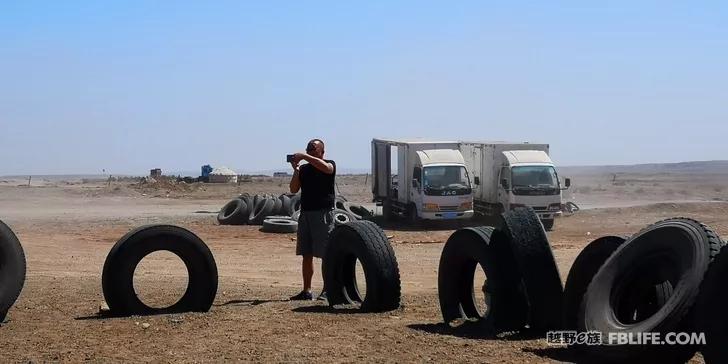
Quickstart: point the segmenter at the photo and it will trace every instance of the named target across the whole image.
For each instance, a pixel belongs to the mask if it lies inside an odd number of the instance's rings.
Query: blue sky
[[[306,140],[317,136],[327,141],[327,154],[343,168],[369,168],[371,137],[410,137],[550,142],[553,159],[561,165],[583,165],[728,159],[728,5],[717,2],[614,1],[595,4],[580,2],[413,2],[221,1],[150,1],[24,1],[0,3],[0,174],[96,173],[104,169],[113,173],[141,174],[156,166],[171,171],[196,171],[204,163],[246,170],[285,168],[285,154],[304,149]]]

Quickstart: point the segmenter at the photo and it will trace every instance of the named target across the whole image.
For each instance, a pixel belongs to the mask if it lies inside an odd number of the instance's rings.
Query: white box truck
[[[465,161],[459,149],[459,143],[450,141],[398,140],[372,139],[372,183],[373,201],[382,206],[385,219],[397,216],[406,218],[413,222],[423,220],[469,219],[474,215],[473,204],[473,196],[469,173],[465,165]],[[392,159],[396,160],[393,167]]]
[[[566,178],[562,188],[555,166],[549,155],[549,144],[493,142],[460,142],[460,148],[466,165],[473,177],[474,208],[476,213],[488,216],[493,216],[501,212],[523,206],[529,206],[533,208],[548,231],[552,229],[555,217],[561,214],[562,190],[570,187],[570,179]]]

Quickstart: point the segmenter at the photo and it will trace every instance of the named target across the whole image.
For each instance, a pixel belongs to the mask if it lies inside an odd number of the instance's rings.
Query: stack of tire
[[[220,225],[262,225],[262,231],[269,232],[288,233],[297,231],[297,223],[301,206],[300,194],[282,194],[278,196],[266,194],[252,196],[246,193],[241,195],[227,203],[220,211],[217,218]],[[360,205],[350,203],[342,196],[336,196],[336,207],[334,211],[334,218],[336,226],[353,221],[370,219],[373,213]]]
[[[547,237],[535,213],[529,207],[503,213],[499,227],[480,227],[460,229],[451,235],[443,249],[438,276],[438,285],[440,305],[445,322],[463,321],[465,326],[475,325],[486,335],[525,330],[538,335],[555,330],[574,333],[576,338],[570,347],[580,357],[578,362],[686,362],[700,349],[707,363],[728,363],[728,292],[722,287],[728,276],[728,248],[712,229],[697,221],[685,218],[672,218],[650,225],[631,237],[609,236],[598,238],[586,246],[573,263],[563,289]],[[635,340],[657,334],[663,341],[671,335],[680,344],[700,333],[704,333],[706,345],[634,345]],[[483,312],[478,310],[473,287],[475,270],[479,263],[488,278],[482,290],[486,295],[487,309]],[[595,333],[599,338],[599,345],[589,345]]]

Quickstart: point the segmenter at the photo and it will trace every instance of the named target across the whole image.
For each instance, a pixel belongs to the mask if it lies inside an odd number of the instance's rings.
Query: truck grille
[[[533,206],[532,208],[536,211],[546,211],[547,209],[547,207],[545,206]]]
[[[457,211],[459,206],[445,206],[441,205],[440,207],[439,205],[439,210],[442,211]]]

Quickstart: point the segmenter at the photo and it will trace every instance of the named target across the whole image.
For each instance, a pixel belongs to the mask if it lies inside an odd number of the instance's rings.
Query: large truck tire
[[[0,323],[3,322],[8,311],[18,298],[24,285],[26,273],[26,260],[24,251],[17,237],[14,233],[4,222],[0,221]]]
[[[529,207],[519,208],[501,214],[501,222],[504,231],[510,240],[510,246],[522,276],[529,305],[529,327],[535,332],[543,332],[558,329],[561,325],[561,316],[563,300],[563,288],[559,272],[548,239],[536,213]]]
[[[242,225],[247,223],[250,215],[249,214],[248,206],[244,200],[236,198],[227,203],[219,212],[217,218],[218,222],[222,225]]]
[[[297,194],[292,197],[291,198],[290,206],[288,212],[288,213],[291,217],[295,212],[300,211],[301,207],[301,203],[300,198],[301,198],[300,194]]]
[[[658,222],[647,227],[626,241],[605,261],[588,286],[579,311],[578,330],[586,332],[591,331],[601,332],[606,341],[609,333],[660,333],[663,337],[670,332],[689,332],[693,330],[693,319],[690,314],[699,292],[701,283],[710,263],[717,254],[722,242],[710,228],[694,220],[683,218],[674,218]],[[692,346],[621,345],[604,341],[604,345],[584,347],[593,358],[614,362],[631,361],[672,362],[684,362],[693,356],[698,347]],[[631,310],[621,310],[621,306],[635,303],[635,294],[643,290],[643,285],[666,280],[671,285],[672,291],[663,306],[654,314],[635,321]]]
[[[438,272],[438,293],[441,311],[445,323],[450,324],[458,319],[477,323],[486,332],[496,333],[521,329],[526,325],[528,316],[528,301],[521,287],[521,277],[507,239],[502,232],[491,227],[474,227],[457,230],[448,239],[441,254]],[[483,269],[487,280],[482,289],[486,296],[486,312],[479,312],[474,289],[474,274],[479,264]]]
[[[347,211],[351,212],[353,214],[360,220],[370,220],[373,216],[372,212],[363,206],[362,205],[347,203],[348,207]]]
[[[728,363],[728,317],[728,289],[725,288],[728,281],[728,246],[723,246],[709,268],[701,285],[698,299],[694,311],[696,315],[696,331],[705,333],[707,344],[700,349],[707,364]]]
[[[273,215],[279,215],[283,213],[282,208],[283,204],[282,200],[278,197],[274,196],[269,197],[274,200],[274,204],[273,211],[270,213]]]
[[[578,321],[578,312],[584,295],[590,282],[599,269],[610,256],[626,241],[627,237],[617,236],[605,236],[594,240],[585,247],[579,254],[574,261],[568,273],[564,291],[564,297],[562,327],[565,330],[576,330]]]
[[[367,312],[382,312],[396,309],[400,306],[401,292],[401,285],[398,264],[393,250],[383,230],[370,221],[355,221],[337,227],[332,231],[322,265],[325,285],[327,289],[327,299],[330,306],[342,304],[361,304],[361,310]],[[363,301],[356,280],[355,269],[357,260],[361,261],[366,281],[366,293]]]
[[[283,215],[292,216],[291,207],[291,197],[285,194],[283,194],[279,197],[282,203],[281,210],[277,213]]]
[[[273,215],[273,211],[275,204],[274,200],[269,198],[263,198],[259,199],[258,203],[255,207],[254,213],[249,222],[250,224],[257,225],[262,225],[263,220],[268,216]]]
[[[298,225],[297,221],[294,221],[289,218],[266,218],[263,222],[262,226],[261,231],[265,232],[276,233],[293,233],[297,231]]]
[[[104,263],[102,275],[102,285],[104,297],[112,314],[119,316],[188,312],[205,312],[209,310],[215,298],[218,285],[218,274],[214,257],[205,243],[193,233],[180,227],[168,225],[148,225],[133,230],[126,234],[113,246]],[[144,257],[154,252],[163,250],[169,251],[177,255],[184,262],[189,275],[187,288],[182,298],[177,302],[166,308],[152,308],[143,303],[136,295],[133,284],[134,273],[137,266]]]

